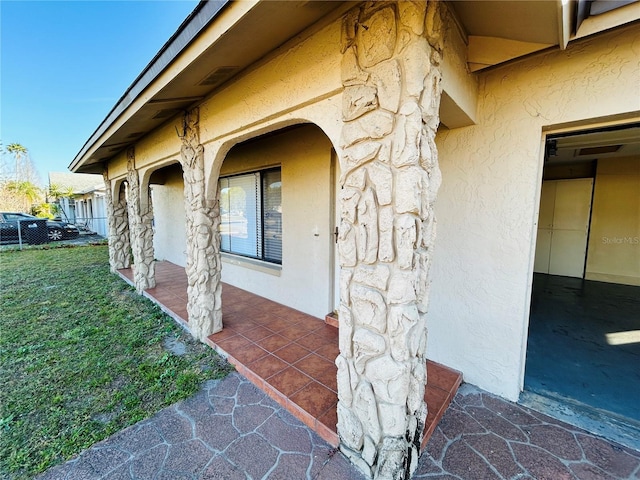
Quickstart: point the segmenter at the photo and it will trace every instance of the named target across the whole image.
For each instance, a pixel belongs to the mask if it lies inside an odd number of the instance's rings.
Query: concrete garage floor
[[[597,282],[567,277],[537,274],[534,278],[525,377],[525,391],[520,402],[554,415],[553,410],[569,412],[569,416],[582,417],[587,424],[575,423],[569,418],[562,418],[592,431],[595,425],[599,433],[640,449],[640,344],[640,287]],[[604,427],[608,425],[616,429],[622,428],[621,437],[612,436]],[[625,434],[625,427],[631,427]],[[629,442],[623,439],[629,435]]]

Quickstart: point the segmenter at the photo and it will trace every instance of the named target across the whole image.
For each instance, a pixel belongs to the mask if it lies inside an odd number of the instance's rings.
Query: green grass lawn
[[[205,379],[221,378],[232,368],[211,349],[196,341],[150,301],[140,296],[117,276],[109,273],[107,246],[82,247],[0,252],[0,396],[0,478],[19,479],[28,478],[66,460],[100,440],[196,392]],[[165,346],[173,340],[186,344],[186,353],[177,356]]]

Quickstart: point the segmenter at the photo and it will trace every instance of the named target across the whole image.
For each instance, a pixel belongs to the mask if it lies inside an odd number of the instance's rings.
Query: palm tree
[[[48,196],[55,200],[59,200],[60,198],[65,197],[72,198],[74,195],[74,191],[72,187],[62,187],[56,184],[50,184],[48,192]]]
[[[23,204],[23,211],[28,212],[33,204],[39,199],[42,193],[41,189],[31,182],[22,180],[24,181],[12,181],[7,183],[6,186],[7,190],[13,192],[17,197],[22,198]]]
[[[6,151],[14,156],[16,163],[15,177],[15,181],[18,181],[19,177],[21,160],[23,156],[26,156],[28,152],[27,148],[22,145],[18,143],[11,143],[6,147]]]

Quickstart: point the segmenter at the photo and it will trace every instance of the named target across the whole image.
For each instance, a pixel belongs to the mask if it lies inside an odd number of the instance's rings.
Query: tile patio
[[[336,368],[334,361],[338,354],[338,330],[329,318],[329,323],[228,284],[223,284],[222,301],[224,327],[222,331],[208,337],[207,343],[230,361],[240,373],[334,447],[340,442],[336,432],[337,414],[337,401]],[[187,277],[183,268],[169,262],[156,262],[156,287],[145,291],[145,295],[160,305],[162,309],[183,325],[188,326],[187,301]],[[424,447],[461,383],[461,374],[429,360],[427,364],[428,382],[425,397],[428,407],[428,415],[422,445]],[[120,270],[121,276],[131,283],[133,277],[132,269]]]
[[[363,475],[336,449],[264,392],[272,388],[287,398],[286,405],[296,404],[296,412],[306,412],[306,419],[312,416],[301,405],[327,413],[330,408],[320,400],[304,403],[303,398],[314,399],[314,394],[296,395],[315,383],[336,396],[328,375],[314,379],[308,374],[318,374],[316,357],[328,361],[330,342],[317,345],[300,340],[311,335],[319,337],[329,330],[318,320],[319,326],[299,331],[300,336],[254,320],[260,318],[289,316],[283,309],[265,315],[265,303],[257,300],[241,308],[244,293],[226,286],[226,296],[236,297],[236,308],[228,311],[231,318],[250,307],[258,315],[249,321],[257,326],[226,328],[226,347],[240,357],[247,351],[248,358],[256,355],[255,344],[266,352],[242,367],[262,381],[262,390],[250,383],[244,375],[233,373],[224,379],[207,382],[195,396],[169,407],[93,446],[74,458],[43,473],[37,480],[129,480],[145,478],[160,480],[252,479],[363,480]],[[552,418],[465,384],[459,389],[449,407],[440,421],[431,422],[432,434],[419,460],[413,480],[640,480],[640,452],[624,447]],[[181,281],[180,272],[161,272],[160,286],[149,291],[167,302],[160,306],[176,317],[185,304],[184,294],[176,285]],[[286,372],[300,372],[292,377],[302,379],[299,383],[280,375]],[[438,369],[430,368],[430,383],[437,383]],[[434,391],[433,395],[444,397],[447,393]],[[162,289],[164,281],[175,288]],[[265,361],[269,354],[278,360]]]

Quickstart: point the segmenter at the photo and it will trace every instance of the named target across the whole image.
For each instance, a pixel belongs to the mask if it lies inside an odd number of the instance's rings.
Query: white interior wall
[[[154,215],[154,253],[156,259],[169,261],[180,266],[186,266],[186,230],[184,200],[184,184],[180,169],[172,170],[164,184],[151,186]]]
[[[638,41],[637,30],[628,28],[572,45],[565,51],[555,51],[535,56],[479,74],[478,125],[451,130],[441,129],[437,138],[443,180],[436,207],[438,226],[433,267],[427,356],[463,372],[464,380],[512,400],[517,400],[523,381],[537,215],[542,174],[543,129],[572,122],[580,123],[586,127],[620,114],[631,115],[640,110],[637,80],[640,76],[640,65],[632,45]]]

